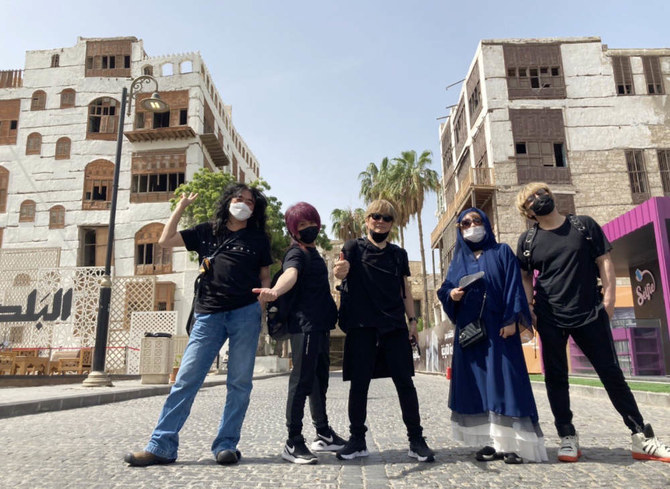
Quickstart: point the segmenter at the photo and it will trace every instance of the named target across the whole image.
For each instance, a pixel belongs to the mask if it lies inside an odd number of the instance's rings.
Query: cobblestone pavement
[[[486,463],[474,461],[474,448],[461,446],[450,439],[449,414],[447,407],[448,383],[443,376],[417,375],[415,379],[420,398],[422,422],[429,445],[438,452],[434,463],[418,463],[407,456],[407,444],[393,385],[388,379],[374,381],[370,389],[368,447],[372,455],[367,458],[343,463],[330,454],[320,454],[318,466],[297,466],[283,461],[279,456],[285,436],[284,405],[288,377],[277,377],[256,381],[239,448],[243,454],[242,462],[235,466],[218,466],[208,450],[218,424],[226,392],[225,385],[201,390],[181,435],[180,457],[175,465],[144,468],[129,468],[121,460],[125,452],[143,448],[165,399],[161,396],[91,407],[4,419],[0,419],[0,488],[153,488],[158,487],[209,488],[344,488],[348,489],[409,488],[511,488],[516,487],[551,488],[661,488],[670,486],[670,463],[632,461],[630,450],[630,435],[608,401],[572,396],[584,456],[579,463],[567,464],[556,462],[557,440],[543,387],[535,389],[550,460],[543,464],[506,465],[501,461]],[[329,395],[329,415],[336,430],[345,435],[348,382],[343,384],[340,373],[332,373]],[[670,443],[670,408],[641,405],[643,413],[661,439]],[[305,434],[309,440],[315,434],[307,418]]]

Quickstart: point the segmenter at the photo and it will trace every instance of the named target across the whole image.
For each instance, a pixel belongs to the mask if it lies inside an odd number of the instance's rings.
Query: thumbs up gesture
[[[350,267],[350,263],[346,260],[343,252],[340,252],[339,258],[334,264],[334,268],[333,270],[335,278],[340,280],[345,278],[349,272]]]

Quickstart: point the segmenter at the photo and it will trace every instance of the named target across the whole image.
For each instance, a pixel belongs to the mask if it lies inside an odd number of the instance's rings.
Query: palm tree
[[[331,213],[332,226],[331,230],[333,234],[344,242],[345,241],[363,236],[365,234],[364,225],[365,216],[364,215],[364,210],[359,208],[353,209],[350,208],[346,209],[334,209]]]
[[[374,200],[379,199],[389,200],[396,210],[397,218],[396,223],[397,227],[391,232],[391,238],[396,239],[399,232],[401,246],[404,247],[404,230],[409,220],[409,216],[404,205],[402,193],[395,193],[392,186],[392,180],[395,165],[389,165],[389,159],[385,157],[378,168],[374,162],[369,163],[367,169],[359,174],[359,179],[361,182],[361,187],[359,195],[363,198],[365,203],[368,204]]]
[[[394,158],[393,173],[390,179],[390,189],[393,194],[402,196],[401,202],[408,216],[416,216],[418,225],[423,278],[425,307],[424,320],[425,327],[430,327],[428,295],[427,286],[425,255],[421,214],[423,208],[425,193],[437,191],[439,187],[438,174],[433,170],[427,167],[432,164],[431,151],[424,150],[418,158],[415,150],[402,152],[400,157]]]

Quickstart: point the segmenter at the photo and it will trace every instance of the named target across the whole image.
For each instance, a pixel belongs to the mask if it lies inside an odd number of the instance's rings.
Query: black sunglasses
[[[477,225],[481,225],[483,221],[482,220],[481,218],[476,217],[472,219],[465,218],[467,219],[463,219],[460,223],[461,228],[468,228],[473,224]]]
[[[369,215],[373,220],[377,221],[382,220],[385,222],[389,223],[393,221],[393,217],[389,215],[383,215],[378,213],[374,213]]]

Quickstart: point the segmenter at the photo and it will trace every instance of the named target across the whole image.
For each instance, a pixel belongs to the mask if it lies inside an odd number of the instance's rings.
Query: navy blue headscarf
[[[471,243],[466,241],[457,229],[457,242],[445,281],[438,291],[438,296],[443,305],[445,311],[454,324],[461,327],[479,316],[484,291],[486,291],[486,300],[484,316],[490,321],[496,321],[500,327],[517,322],[523,328],[532,329],[529,308],[521,279],[520,268],[516,257],[508,245],[497,243],[489,220],[485,213],[477,208],[469,208],[462,212],[456,221],[460,224],[467,214],[474,212],[480,216],[486,231],[484,239],[478,243]],[[459,280],[464,276],[478,272],[485,271],[484,280],[467,291],[462,300],[458,302],[452,301],[449,294],[452,288],[458,287]],[[482,250],[481,256],[476,260],[473,250]]]

